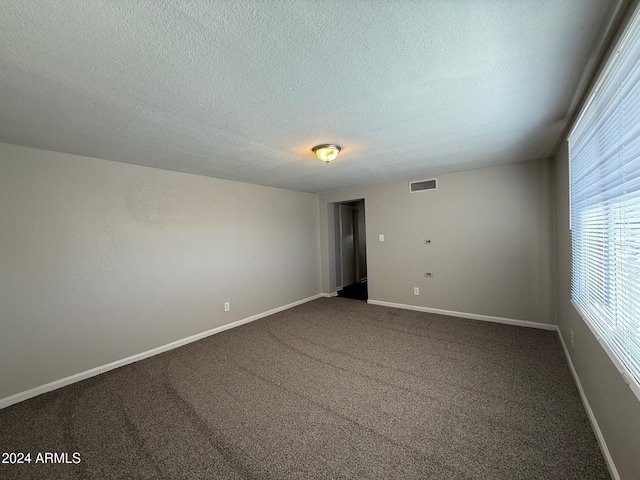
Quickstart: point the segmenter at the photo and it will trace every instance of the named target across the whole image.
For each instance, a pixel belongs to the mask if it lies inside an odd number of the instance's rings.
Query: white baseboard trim
[[[6,397],[0,400],[0,409],[2,409],[28,399],[109,371],[182,346],[235,327],[248,323],[311,301],[319,298],[324,294],[316,294],[316,295],[282,306],[227,324],[170,343],[153,349],[82,372]]]
[[[558,329],[555,325],[507,318],[477,314],[451,311],[426,307],[394,303],[370,299],[366,301],[370,304],[394,308],[404,309],[430,313],[433,313],[457,317],[512,325],[546,330],[555,331]]]
[[[585,409],[608,468],[611,476],[615,480],[620,480],[620,476],[617,470],[594,414],[591,408],[573,363],[560,329],[558,327],[557,331],[571,372],[577,387]]]
[[[330,293],[321,293],[320,295],[325,298],[329,298],[337,296],[338,294],[337,292],[334,292]]]

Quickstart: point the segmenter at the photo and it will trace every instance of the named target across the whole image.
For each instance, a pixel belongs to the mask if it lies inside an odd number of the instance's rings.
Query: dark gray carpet
[[[30,400],[0,411],[0,452],[80,452],[81,464],[0,465],[0,478],[7,479],[437,479],[603,479],[609,476],[556,335],[552,332],[373,306],[354,300],[335,298],[318,300]]]

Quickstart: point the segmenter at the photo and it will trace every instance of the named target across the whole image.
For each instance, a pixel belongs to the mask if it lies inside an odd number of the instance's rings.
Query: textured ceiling
[[[15,144],[297,190],[319,192],[347,186],[413,178],[469,168],[549,157],[558,141],[583,71],[618,2],[597,0],[374,1],[370,0],[141,1],[1,0],[0,13],[0,142]],[[332,141],[345,146],[338,159],[327,166],[315,159],[311,146]]]

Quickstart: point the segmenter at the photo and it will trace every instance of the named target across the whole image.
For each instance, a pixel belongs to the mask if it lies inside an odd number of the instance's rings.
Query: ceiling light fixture
[[[317,155],[318,159],[327,163],[335,159],[338,155],[342,148],[340,145],[334,144],[323,144],[315,146],[311,150]]]

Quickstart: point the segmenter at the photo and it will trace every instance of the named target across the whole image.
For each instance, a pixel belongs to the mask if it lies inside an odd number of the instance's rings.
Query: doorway
[[[364,199],[334,203],[334,213],[336,290],[339,296],[349,298],[364,300],[368,300],[367,275],[366,245],[365,203]]]

